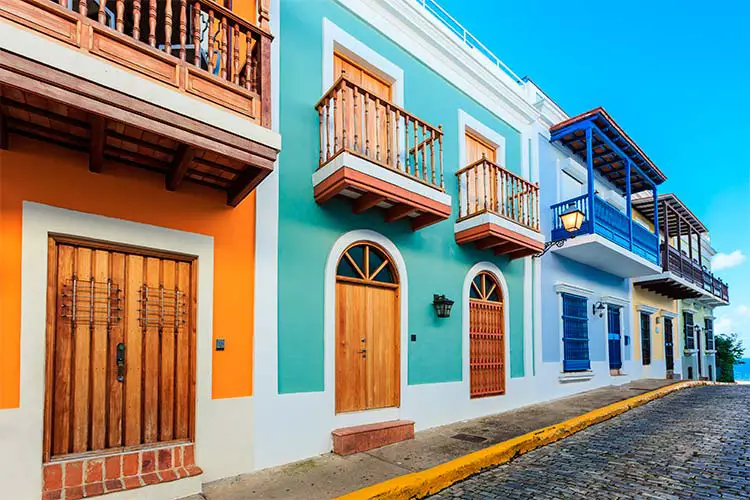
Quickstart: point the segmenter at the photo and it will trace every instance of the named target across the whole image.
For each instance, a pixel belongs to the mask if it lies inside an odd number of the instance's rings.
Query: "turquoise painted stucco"
[[[408,333],[417,335],[417,340],[401,347],[408,353],[408,384],[460,381],[462,376],[461,299],[463,283],[470,268],[479,261],[493,261],[503,272],[511,294],[506,300],[510,316],[511,377],[523,376],[523,263],[496,257],[491,251],[479,252],[471,246],[459,247],[454,241],[454,224],[457,211],[457,182],[454,174],[458,167],[458,110],[462,109],[506,138],[506,167],[519,174],[521,169],[521,134],[489,112],[365,22],[332,0],[281,1],[280,62],[280,127],[285,146],[279,157],[279,320],[278,339],[279,393],[323,391],[324,387],[324,277],[326,261],[334,243],[342,234],[355,229],[371,229],[384,235],[396,245],[405,260],[408,277]],[[337,198],[321,206],[314,202],[311,176],[317,167],[319,152],[319,123],[314,106],[322,95],[323,21],[324,17],[404,70],[404,108],[430,123],[443,125],[445,134],[444,147],[445,189],[453,198],[452,218],[414,233],[406,220],[386,225],[378,208],[357,216],[351,212],[351,202]],[[432,303],[433,293],[443,293],[457,301],[450,319],[436,319]]]

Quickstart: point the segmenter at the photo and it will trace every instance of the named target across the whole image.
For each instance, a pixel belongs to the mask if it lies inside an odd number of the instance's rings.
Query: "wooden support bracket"
[[[106,141],[106,120],[102,116],[96,115],[92,115],[91,122],[91,133],[89,157],[89,171],[96,173],[100,173],[102,169],[104,157],[103,154]]]
[[[195,148],[188,146],[184,144],[180,144],[176,152],[169,172],[166,178],[166,189],[170,191],[174,191],[178,189],[184,178],[197,152]]]
[[[415,210],[412,206],[404,204],[399,204],[392,207],[388,210],[386,214],[385,221],[389,223],[399,220],[407,216]]]
[[[385,196],[380,195],[376,193],[371,192],[363,195],[358,199],[355,202],[352,209],[355,214],[359,214],[369,209],[386,200]]]

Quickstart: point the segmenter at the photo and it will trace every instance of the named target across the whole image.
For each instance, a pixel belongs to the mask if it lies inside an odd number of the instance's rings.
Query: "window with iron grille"
[[[692,313],[684,312],[683,315],[683,319],[685,343],[685,349],[691,350],[695,350],[695,343],[694,328],[693,317]]]
[[[643,365],[650,365],[651,359],[651,352],[650,319],[650,315],[642,312],[640,316],[641,324],[641,336],[642,358]]]
[[[563,336],[564,354],[563,367],[564,371],[581,371],[590,370],[588,328],[587,303],[586,298],[570,294],[562,293],[563,311]]]
[[[706,350],[710,351],[715,350],[714,334],[713,329],[713,318],[705,318],[705,324],[706,346]]]

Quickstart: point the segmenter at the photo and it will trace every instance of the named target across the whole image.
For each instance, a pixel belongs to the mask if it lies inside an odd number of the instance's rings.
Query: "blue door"
[[[621,331],[621,308],[616,306],[608,305],[608,335],[609,357],[609,365],[611,370],[618,370],[622,368]]]

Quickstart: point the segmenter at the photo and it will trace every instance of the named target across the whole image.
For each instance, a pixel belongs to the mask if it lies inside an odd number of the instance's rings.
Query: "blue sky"
[[[659,192],[675,192],[709,229],[713,246],[725,256],[719,259],[727,266],[716,273],[729,283],[731,306],[716,309],[718,333],[732,331],[741,335],[750,358],[750,143],[750,2],[735,0],[698,1],[677,0],[613,2],[581,0],[577,2],[481,0],[438,0],[438,2],[520,76],[528,75],[571,116],[602,105],[669,177]]]

